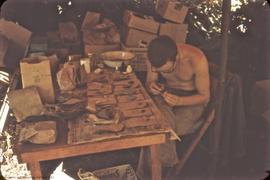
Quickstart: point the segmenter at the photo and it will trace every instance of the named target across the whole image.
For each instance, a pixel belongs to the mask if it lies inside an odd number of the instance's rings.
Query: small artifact
[[[89,74],[88,78],[89,77],[88,83],[89,82],[95,82],[104,83],[108,83],[108,79],[106,75],[102,73],[104,71],[102,71],[98,74],[93,73]]]
[[[104,107],[106,108],[102,108],[96,112],[97,117],[108,120],[113,119],[116,112],[114,108],[115,107],[109,106]]]
[[[121,88],[123,89],[117,88],[119,89],[115,89],[115,95],[121,96],[126,95],[130,95],[142,93],[141,92],[139,88],[133,89]]]
[[[142,127],[153,126],[158,126],[156,127],[161,126],[155,121],[154,116],[149,116],[151,117],[136,117],[127,119],[122,123],[124,124],[126,128]]]
[[[154,114],[152,113],[151,109],[147,108],[142,108],[144,109],[136,109],[123,111],[123,116],[126,118],[137,117],[146,116],[150,116]]]
[[[117,103],[117,101],[114,95],[103,95],[105,96],[89,97],[88,98],[88,104],[91,103],[95,103],[97,105],[116,105]]]
[[[128,80],[135,79],[134,74],[122,74],[119,72],[115,72],[116,73],[113,73],[112,77],[114,82],[115,81]]]
[[[102,73],[102,69],[100,68],[98,68],[94,70],[94,73],[97,74],[101,74]]]
[[[56,122],[54,121],[40,121],[42,122],[26,123],[26,125],[20,130],[19,137],[19,142],[25,142],[27,141],[36,144],[50,144],[55,142],[56,140],[57,135]]]
[[[125,103],[135,101],[143,101],[145,99],[143,95],[144,94],[135,94],[133,95],[128,95],[118,96],[117,99],[119,103]]]
[[[98,90],[93,90],[87,91],[87,96],[96,96],[107,95],[112,94],[113,90],[112,92],[112,89],[104,89],[106,88]]]
[[[101,180],[91,172],[87,171],[85,172],[81,172],[84,171],[80,168],[78,172],[77,173],[77,174],[80,179],[81,180]]]
[[[128,74],[133,72],[133,70],[131,66],[132,65],[128,65],[125,72],[122,73],[124,74]]]
[[[134,84],[136,82],[133,80],[128,80],[130,79],[126,80],[122,80],[116,81],[112,84],[115,86],[120,85],[126,86],[130,86]]]
[[[118,106],[122,111],[124,111],[134,109],[139,109],[147,107],[148,105],[147,101],[132,101],[134,102],[123,103],[119,103]]]
[[[96,110],[96,105],[95,101],[88,101],[88,103],[86,109],[93,113],[96,113],[97,109]]]
[[[111,90],[112,88],[113,87],[109,84],[107,84],[99,82],[90,82],[92,83],[87,83],[87,90],[94,90],[107,89]]]
[[[72,105],[81,103],[85,102],[85,99],[73,98],[71,98],[69,99],[62,104],[65,105]]]
[[[114,133],[122,131],[124,129],[124,125],[122,124],[110,124],[108,125],[99,125],[95,126],[92,130],[92,134],[101,133],[105,133],[107,132]]]
[[[87,118],[88,121],[92,122],[96,125],[99,125],[112,124],[114,123],[112,119],[110,120],[102,119],[98,117],[94,114],[89,114]]]

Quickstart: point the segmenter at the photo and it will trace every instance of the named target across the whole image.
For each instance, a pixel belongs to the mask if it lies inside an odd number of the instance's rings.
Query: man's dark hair
[[[170,36],[163,35],[154,39],[149,43],[147,52],[148,58],[150,62],[154,67],[158,68],[165,64],[168,59],[174,61],[176,60],[177,50],[177,46],[174,40],[169,37]]]

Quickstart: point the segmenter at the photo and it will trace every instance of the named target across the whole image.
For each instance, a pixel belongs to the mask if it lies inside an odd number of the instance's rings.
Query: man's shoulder
[[[192,45],[186,44],[178,44],[178,48],[180,49],[180,53],[181,52],[192,61],[195,63],[197,63],[201,61],[207,61],[206,57],[205,56],[205,55],[202,50]]]
[[[199,51],[199,48],[193,45],[185,43],[178,43],[177,46],[181,48],[185,48],[198,49]]]
[[[204,52],[203,54],[202,50],[195,46],[188,44],[177,44],[177,47],[185,53],[197,55],[204,55]]]

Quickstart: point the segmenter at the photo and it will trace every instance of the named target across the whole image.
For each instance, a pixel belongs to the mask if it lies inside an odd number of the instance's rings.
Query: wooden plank
[[[40,164],[38,161],[29,161],[31,162],[27,162],[30,172],[31,170],[31,175],[34,180],[39,180],[44,178],[42,175]]]
[[[152,169],[151,167],[152,171],[151,173],[152,175],[152,180],[161,180],[162,175],[161,168],[161,163],[158,157],[158,145],[151,145],[150,147],[151,159],[152,165]]]
[[[151,157],[153,165],[152,168],[152,179],[161,179],[161,165],[158,159],[158,155],[157,144],[165,143],[168,138],[166,137],[171,128],[166,126],[166,129],[163,128],[154,132],[150,132],[153,134],[136,135],[128,134],[127,136],[119,138],[95,142],[86,142],[79,144],[67,144],[67,139],[66,134],[62,136],[62,129],[59,138],[60,140],[55,144],[44,146],[32,146],[26,149],[22,147],[16,149],[24,151],[20,151],[22,161],[29,163],[31,171],[35,177],[41,177],[40,167],[39,162],[42,161],[58,159],[89,154],[95,153],[99,153],[116,150],[127,149],[131,148],[147,146],[151,146]],[[161,113],[150,97],[145,90],[140,82],[140,88],[151,110],[154,114],[156,118],[154,119],[159,123],[164,124],[165,120]],[[67,133],[68,128],[66,127],[66,123],[63,123],[63,127]]]
[[[95,153],[99,153],[103,152],[116,150],[123,149],[146,146],[156,144],[165,143],[166,141],[166,134],[155,134],[153,135],[146,135],[138,137],[131,137],[113,140],[93,143],[88,143],[75,145],[71,145],[60,147],[53,149],[47,149],[45,148],[39,151],[22,153],[21,157],[24,162],[31,162],[32,160],[39,161],[50,160],[69,157],[90,154]]]
[[[213,156],[213,160],[211,164],[210,170],[212,175],[216,173],[218,161],[220,160],[220,143],[222,128],[221,121],[222,123],[223,108],[225,92],[227,67],[228,62],[229,40],[229,31],[231,19],[230,20],[231,14],[231,1],[229,0],[224,0],[222,6],[222,16],[221,35],[222,43],[221,43],[220,64],[219,80],[218,84],[217,93],[218,94],[216,107],[215,122],[216,120],[214,127],[214,133]]]

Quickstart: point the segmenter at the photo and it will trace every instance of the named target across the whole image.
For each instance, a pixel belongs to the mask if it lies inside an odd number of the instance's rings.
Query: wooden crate
[[[159,0],[156,11],[157,11],[157,13],[165,19],[176,23],[183,23],[188,12],[188,7],[182,5],[182,4],[175,0]]]
[[[144,31],[133,28],[127,27],[128,26],[123,26],[121,32],[122,30],[122,40],[123,40],[125,45],[131,47],[137,47],[140,43],[142,41],[146,44],[148,44],[154,39],[157,37],[157,34]]]

